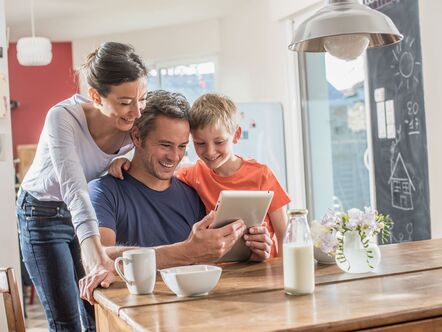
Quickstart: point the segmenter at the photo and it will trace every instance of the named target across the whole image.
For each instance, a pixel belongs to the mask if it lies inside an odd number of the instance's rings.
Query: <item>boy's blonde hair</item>
[[[215,125],[220,121],[232,135],[238,126],[238,118],[236,106],[231,99],[223,95],[215,93],[208,93],[199,97],[193,104],[189,113],[189,119],[191,130],[200,129],[210,125]]]

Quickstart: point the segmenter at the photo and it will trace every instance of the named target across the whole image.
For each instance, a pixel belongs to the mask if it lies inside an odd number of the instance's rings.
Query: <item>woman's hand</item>
[[[128,171],[130,167],[131,161],[123,157],[121,157],[113,160],[109,168],[108,173],[114,177],[122,180],[124,179],[123,175],[123,171]]]
[[[114,262],[109,258],[104,261],[94,266],[86,276],[82,278],[79,282],[80,294],[81,298],[88,301],[92,305],[97,303],[93,296],[93,291],[99,286],[105,288],[109,288],[110,284],[114,282],[115,277],[113,272],[114,270]]]
[[[98,236],[92,236],[82,241],[81,246],[83,258],[83,264],[87,275],[79,281],[80,294],[81,298],[92,304],[96,303],[93,296],[93,290],[99,286],[106,288],[114,281],[114,262],[107,256]]]

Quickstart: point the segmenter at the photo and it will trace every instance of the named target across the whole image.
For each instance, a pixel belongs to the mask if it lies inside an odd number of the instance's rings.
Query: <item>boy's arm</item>
[[[270,168],[267,165],[265,171],[263,171],[264,177],[261,190],[272,190],[274,194],[272,201],[269,208],[269,218],[275,233],[278,246],[277,251],[277,256],[282,256],[284,235],[287,222],[286,209],[287,204],[292,200],[290,198]]]
[[[287,222],[287,218],[285,206],[282,207],[274,211],[269,213],[269,215],[270,221],[273,227],[277,239],[278,249],[277,256],[282,256],[283,248],[283,242],[285,230]]]

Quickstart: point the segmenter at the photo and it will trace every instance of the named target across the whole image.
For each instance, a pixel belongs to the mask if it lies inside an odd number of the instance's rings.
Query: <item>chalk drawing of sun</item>
[[[406,85],[407,91],[413,83],[413,80],[417,84],[419,83],[419,79],[416,75],[416,66],[420,66],[422,64],[420,62],[415,60],[415,56],[413,54],[414,49],[413,46],[415,39],[407,36],[403,41],[399,43],[394,47],[392,51],[393,55],[393,63],[390,67],[396,71],[394,75],[399,81],[398,91],[399,90]]]

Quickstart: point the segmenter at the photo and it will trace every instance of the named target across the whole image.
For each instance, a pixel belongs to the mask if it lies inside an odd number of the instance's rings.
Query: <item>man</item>
[[[209,227],[214,221],[214,211],[204,217],[204,206],[194,190],[174,177],[174,171],[184,155],[190,132],[188,117],[189,104],[183,95],[160,90],[148,93],[146,109],[135,123],[131,133],[135,152],[130,168],[122,181],[109,175],[90,183],[90,193],[100,226],[101,241],[110,257],[114,259],[124,251],[137,246],[156,247],[157,268],[213,261],[225,255],[240,237],[244,236],[246,243],[252,251],[251,260],[260,261],[269,257],[272,243],[268,232],[264,226],[253,227],[244,235],[246,228],[242,220],[238,220],[219,229],[213,229]],[[96,286],[93,281],[83,280],[80,286],[83,297],[93,303],[92,291]]]

